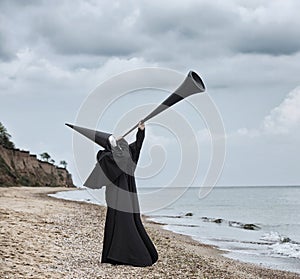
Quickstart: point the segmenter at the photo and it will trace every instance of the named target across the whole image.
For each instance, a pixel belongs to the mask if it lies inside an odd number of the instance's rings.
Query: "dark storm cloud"
[[[208,2],[195,2],[191,5],[181,5],[161,6],[153,2],[150,4],[141,6],[141,21],[139,22],[142,31],[144,31],[150,35],[162,34],[163,35],[169,32],[178,33],[178,36],[183,38],[194,39],[200,36],[208,35],[210,31],[231,26],[234,21],[233,17],[235,12],[223,6],[217,6]]]
[[[239,39],[236,43],[234,48],[237,52],[248,53],[257,53],[273,55],[291,55],[296,53],[300,51],[300,41],[299,30],[295,30],[295,27],[288,28],[286,25],[286,28],[279,27],[279,28],[274,27],[266,30],[246,30],[240,34]]]
[[[8,35],[12,36],[11,29],[18,37],[18,47],[35,47],[39,44],[44,44],[58,54],[65,55],[94,55],[106,57],[116,56],[125,57],[142,57],[150,61],[163,61],[167,63],[176,60],[206,59],[210,57],[243,53],[250,53],[276,55],[296,53],[300,48],[299,30],[300,20],[295,14],[298,4],[286,5],[283,19],[281,13],[281,7],[273,3],[259,1],[256,5],[245,4],[241,1],[221,1],[217,3],[209,1],[166,1],[164,5],[160,1],[130,2],[102,1],[57,1],[31,1],[26,5],[21,1],[2,1],[2,13],[6,15],[6,19],[9,23],[6,27]],[[3,57],[6,52],[2,49]],[[12,48],[17,48],[15,43]]]
[[[141,27],[141,31],[156,39],[153,47],[157,46],[157,42],[165,46],[169,46],[168,50],[172,49],[176,51],[179,45],[185,47],[186,51],[196,57],[204,57],[215,55],[233,53],[250,53],[276,55],[287,55],[297,53],[300,49],[300,40],[299,31],[300,19],[295,13],[292,5],[288,5],[284,18],[278,15],[280,7],[258,6],[254,9],[249,7],[244,7],[241,1],[233,5],[229,2],[221,3],[217,5],[213,2],[208,2],[200,1],[186,7],[170,6],[159,7],[153,4],[141,6],[142,21],[139,23]]]
[[[151,4],[141,6],[140,11],[141,15],[138,24],[140,33],[146,34],[148,38],[152,39],[150,44],[144,49],[144,54],[150,57],[166,61],[177,61],[175,60],[189,61],[192,59],[201,59],[230,52],[224,31],[231,28],[234,23],[234,12],[222,5],[216,6],[207,2],[196,1],[189,5],[167,5],[161,6],[156,2],[151,2]]]
[[[84,1],[53,1],[41,1],[37,2],[33,1],[27,5],[13,1],[9,5],[9,1],[4,1],[1,6],[0,15],[5,17],[6,26],[5,31],[9,37],[17,36],[18,46],[20,49],[25,48],[37,48],[37,46],[46,46],[58,54],[67,55],[77,55],[82,54],[104,56],[108,57],[113,56],[130,56],[143,48],[143,37],[134,30],[134,26],[131,22],[134,18],[134,11],[124,5],[121,7],[110,2]]]
[[[141,49],[141,38],[134,32],[132,30],[131,26],[126,26],[122,21],[123,19],[121,14],[120,16],[112,15],[107,17],[103,16],[105,12],[100,10],[99,14],[93,15],[82,15],[66,16],[62,13],[66,12],[62,9],[58,9],[54,12],[44,14],[43,19],[33,29],[37,34],[50,44],[55,51],[64,55],[83,54],[106,56],[123,56],[130,55]]]
[[[39,28],[39,33],[45,40],[49,42],[54,50],[58,53],[65,55],[76,55],[81,54],[105,56],[125,56],[133,54],[140,49],[139,43],[131,39],[121,35],[118,35],[114,32],[108,33],[97,30],[91,30],[87,25],[84,29],[82,26],[79,28],[70,26],[60,31],[59,25],[53,26],[45,28],[43,27]],[[73,29],[76,28],[77,32]]]

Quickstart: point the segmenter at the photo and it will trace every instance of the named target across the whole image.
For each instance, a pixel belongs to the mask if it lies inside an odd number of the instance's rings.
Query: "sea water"
[[[189,188],[171,204],[153,211],[143,212],[144,205],[150,202],[155,209],[155,203],[160,204],[163,199],[168,200],[167,196],[178,189],[170,188],[164,192],[157,192],[157,199],[147,200],[149,192],[154,190],[147,188],[139,188],[138,192],[140,199],[141,211],[147,215],[153,221],[164,224],[164,228],[172,231],[190,236],[194,239],[203,243],[214,245],[227,252],[225,256],[242,261],[249,262],[275,269],[286,270],[300,273],[300,187],[296,186],[252,187],[216,187],[204,199],[199,199],[199,187]],[[85,190],[56,193],[54,197],[90,202],[105,205],[104,190]]]

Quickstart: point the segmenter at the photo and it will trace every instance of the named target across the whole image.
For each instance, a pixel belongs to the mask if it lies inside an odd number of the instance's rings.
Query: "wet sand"
[[[188,237],[163,230],[160,225],[144,220],[145,227],[158,250],[159,260],[152,266],[142,268],[122,265],[118,266],[100,263],[102,248],[102,243],[106,209],[97,205],[80,202],[61,200],[46,196],[50,193],[73,189],[63,188],[37,187],[0,187],[0,243],[1,247],[0,254],[0,278],[85,278],[123,278],[244,278],[300,278],[300,275],[292,273],[272,270],[226,258],[216,249],[208,245],[201,244]]]

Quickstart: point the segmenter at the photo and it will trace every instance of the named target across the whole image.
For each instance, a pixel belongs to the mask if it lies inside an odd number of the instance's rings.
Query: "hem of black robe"
[[[140,218],[140,213],[139,215],[138,213],[133,215],[135,224],[140,236],[141,237],[146,248],[151,258],[153,265],[158,259],[158,254],[155,246],[149,236]]]
[[[121,262],[119,261],[114,259],[111,257],[107,257],[106,260],[101,259],[101,263],[108,263],[114,265],[130,265],[136,267],[143,267],[152,266],[155,262],[153,264],[153,262],[149,264],[143,264],[143,265],[131,262],[125,262],[127,261]]]

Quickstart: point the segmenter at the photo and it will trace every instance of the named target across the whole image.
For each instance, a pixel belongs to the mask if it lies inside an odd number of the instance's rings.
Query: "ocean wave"
[[[260,239],[271,243],[282,243],[289,242],[292,240],[289,237],[282,235],[277,232],[274,232],[273,231],[263,234]]]
[[[283,256],[287,257],[300,259],[300,245],[295,243],[287,242],[289,243],[276,243],[270,246],[271,252],[271,254],[274,254]]]
[[[271,232],[265,233],[260,239],[269,243],[270,254],[273,255],[281,256],[300,259],[300,243],[292,240],[288,236],[282,235],[277,232]]]

